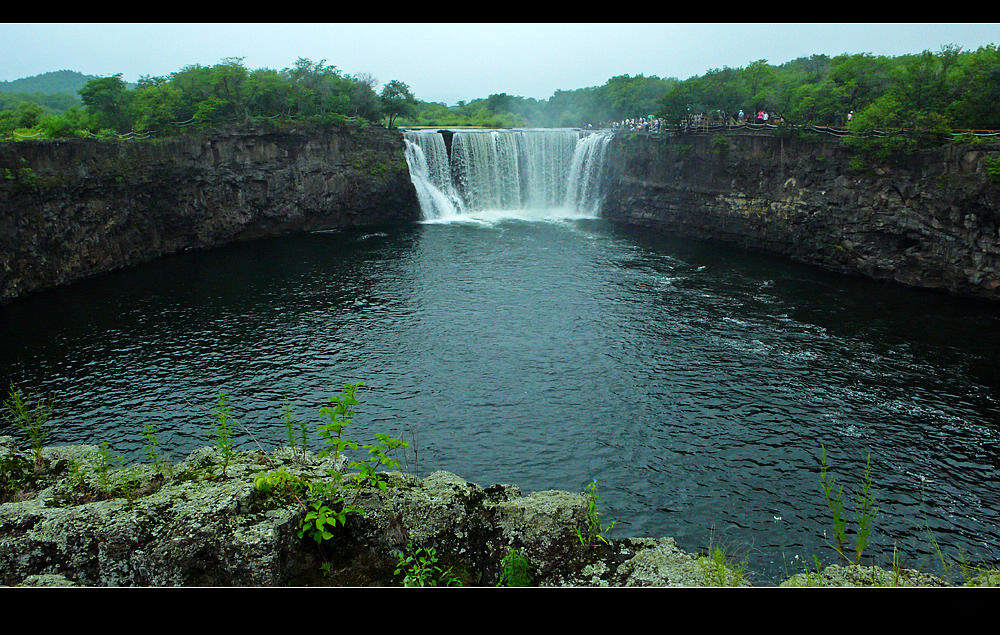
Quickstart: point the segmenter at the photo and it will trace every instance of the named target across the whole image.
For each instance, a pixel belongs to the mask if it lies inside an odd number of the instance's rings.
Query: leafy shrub
[[[1000,183],[1000,156],[994,157],[985,157],[983,161],[986,173],[993,182]]]
[[[231,424],[233,420],[231,407],[229,403],[229,398],[225,392],[219,391],[216,403],[212,410],[215,419],[212,424],[212,431],[214,435],[214,443],[219,450],[223,460],[222,469],[222,476],[225,477],[227,469],[233,455],[232,429]]]
[[[729,140],[722,134],[717,132],[710,141],[712,150],[716,155],[723,156],[727,155],[729,151]]]
[[[36,482],[35,471],[30,461],[15,453],[12,453],[0,460],[0,503],[14,500],[17,495],[34,486]]]
[[[462,586],[462,580],[448,567],[443,569],[439,566],[436,551],[433,547],[414,549],[412,542],[407,545],[407,550],[399,555],[395,575],[404,574],[403,582],[404,586],[413,587]]]
[[[114,490],[112,484],[112,471],[116,466],[124,466],[124,458],[111,453],[109,442],[102,442],[98,447],[96,454],[96,464],[94,470],[101,488],[108,497],[113,496]]]
[[[306,493],[308,489],[308,481],[298,476],[291,474],[286,468],[282,467],[275,471],[263,472],[256,474],[254,480],[254,491],[266,498],[273,498],[284,499],[288,497],[298,498]]]
[[[351,514],[363,515],[365,511],[356,505],[359,495],[367,488],[386,490],[387,484],[379,468],[399,468],[399,463],[393,455],[398,449],[408,447],[407,443],[381,433],[375,433],[376,442],[362,445],[345,436],[345,429],[352,424],[355,413],[354,406],[358,405],[357,392],[364,383],[346,384],[341,393],[330,398],[327,406],[321,407],[320,412],[325,421],[317,430],[324,445],[318,456],[323,457],[345,455],[350,451],[365,450],[369,457],[348,461],[348,467],[356,471],[342,473],[330,467],[325,478],[306,478],[293,475],[284,468],[258,474],[255,478],[254,490],[265,498],[286,497],[294,499],[305,513],[300,522],[299,536],[312,538],[318,546],[332,539],[337,525],[345,526]],[[307,432],[304,424],[296,422],[287,400],[283,406],[283,419],[289,444],[295,449],[298,443],[296,434],[300,435],[303,457],[307,442]],[[216,413],[225,413],[227,407],[221,397]],[[342,491],[346,490],[355,490],[349,501]],[[219,414],[219,420],[227,418]]]
[[[24,435],[33,451],[36,469],[42,465],[41,451],[52,429],[52,424],[48,421],[52,408],[51,401],[46,401],[39,398],[32,404],[30,397],[26,397],[20,389],[15,389],[12,384],[9,389],[8,398],[3,402],[6,409],[6,418]]]
[[[576,532],[581,545],[588,547],[592,546],[595,540],[608,544],[607,534],[612,530],[616,523],[616,520],[606,526],[602,526],[600,514],[597,503],[602,499],[598,493],[598,482],[596,477],[587,487],[584,493],[588,500],[587,520],[588,522],[585,533],[578,528]]]
[[[532,569],[530,561],[526,558],[515,548],[511,547],[508,553],[501,561],[501,574],[498,586],[519,587],[531,586],[533,581],[531,573]]]

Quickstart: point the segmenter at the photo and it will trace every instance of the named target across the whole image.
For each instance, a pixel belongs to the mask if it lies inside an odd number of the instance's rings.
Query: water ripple
[[[356,433],[412,428],[419,444],[421,470],[449,469],[481,483],[514,482],[526,489],[579,489],[598,477],[609,517],[631,535],[671,535],[690,550],[720,541],[743,549],[765,581],[778,579],[792,562],[812,562],[811,554],[833,555],[822,537],[829,524],[818,484],[818,447],[825,444],[839,482],[852,486],[870,451],[881,513],[873,554],[887,556],[895,542],[911,563],[933,567],[927,529],[949,553],[965,552],[987,560],[1000,558],[1000,375],[1000,328],[991,306],[825,272],[698,241],[661,238],[581,218],[537,223],[490,212],[460,223],[308,235],[187,253],[48,292],[0,309],[0,379],[55,398],[59,442],[110,440],[117,450],[141,459],[140,426],[157,424],[165,448],[177,458],[206,441],[213,394],[228,390],[240,422],[239,443],[276,446],[284,436],[279,407],[287,397],[301,417],[316,422],[318,408],[346,381],[366,380]]]

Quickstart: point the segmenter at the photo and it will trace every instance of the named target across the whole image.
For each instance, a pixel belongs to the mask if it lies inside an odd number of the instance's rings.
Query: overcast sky
[[[871,52],[877,54],[898,54],[937,49],[950,42],[968,49],[1000,41],[1000,26],[993,24],[918,24],[914,25],[816,24],[461,24],[0,24],[0,80],[9,80],[53,70],[68,69],[96,75],[122,74],[127,81],[134,81],[141,75],[165,75],[189,64],[212,64],[227,56],[245,57],[247,67],[286,68],[298,57],[324,59],[348,73],[372,73],[382,84],[396,78],[409,84],[419,99],[452,103],[501,92],[545,99],[557,89],[570,89],[600,84],[615,74],[640,74],[684,78],[721,66],[741,66],[762,57],[775,64],[813,53]]]

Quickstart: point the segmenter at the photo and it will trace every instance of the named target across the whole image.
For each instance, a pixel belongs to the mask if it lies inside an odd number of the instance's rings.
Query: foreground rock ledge
[[[150,465],[139,466],[136,497],[89,501],[79,493],[99,491],[93,473],[78,468],[96,465],[98,446],[76,445],[44,448],[45,472],[23,479],[32,455],[15,447],[12,437],[0,437],[0,508],[0,584],[30,586],[177,586],[398,585],[397,554],[409,545],[436,548],[441,565],[452,566],[466,585],[497,585],[502,559],[514,546],[532,563],[534,583],[543,586],[711,586],[721,579],[747,584],[728,567],[712,569],[708,557],[680,551],[672,539],[616,539],[601,547],[584,548],[575,531],[586,526],[587,499],[580,494],[551,490],[523,495],[515,485],[494,485],[485,489],[443,470],[423,478],[391,471],[387,490],[366,492],[357,500],[366,513],[351,516],[324,548],[297,535],[303,511],[299,504],[276,503],[254,492],[254,475],[283,467],[294,475],[318,478],[343,464],[307,453],[304,457],[285,449],[273,453],[237,452],[224,477],[219,477],[219,456],[213,447],[200,448],[164,475]],[[830,566],[819,577],[795,576],[782,585],[871,585],[877,583],[930,586],[946,584],[931,576],[907,569],[894,579],[890,571]]]

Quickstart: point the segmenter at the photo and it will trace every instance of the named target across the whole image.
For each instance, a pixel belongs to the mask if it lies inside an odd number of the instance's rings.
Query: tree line
[[[969,51],[950,44],[940,50],[891,57],[870,54],[814,55],[775,65],[761,59],[744,66],[717,68],[684,80],[641,75],[614,76],[599,86],[557,91],[546,100],[499,93],[454,105],[416,100],[406,83],[394,79],[376,93],[376,80],[367,74],[347,75],[333,66],[300,57],[291,68],[248,70],[240,58],[227,58],[212,66],[191,65],[164,77],[143,77],[132,87],[118,75],[91,79],[79,90],[80,104],[70,104],[69,96],[0,92],[0,136],[17,130],[25,136],[61,137],[127,131],[169,134],[179,125],[209,126],[264,117],[312,120],[341,125],[348,121],[394,125],[517,127],[597,126],[631,117],[654,115],[674,124],[689,114],[729,115],[766,110],[785,122],[843,126],[852,111],[851,127],[857,130],[910,128],[933,130],[1000,128],[1000,46],[992,44]]]
[[[638,75],[613,77],[600,86],[555,92],[547,101],[499,93],[453,106],[437,103],[420,102],[408,123],[427,125],[574,126],[598,125],[627,118],[654,115],[675,124],[689,114],[734,115],[741,109],[746,112],[769,111],[788,123],[843,126],[853,110],[852,128],[911,128],[1000,129],[1000,47],[990,44],[968,52],[952,44],[939,50],[898,56],[883,56],[864,53],[833,56],[812,55],[776,65],[761,59],[744,66],[713,69],[685,80]]]
[[[569,90],[557,90],[549,99],[537,99],[500,93],[450,106],[434,102],[418,102],[415,114],[404,121],[411,125],[476,125],[488,127],[576,127],[590,124],[596,127],[603,122],[621,119],[641,113],[648,114],[657,111],[662,95],[679,80],[641,75],[623,75],[612,77],[602,85]]]
[[[859,129],[930,128],[968,129],[1000,129],[1000,49],[992,43],[973,51],[963,51],[959,46],[947,45],[939,51],[897,56],[878,56],[865,53],[834,56],[814,55],[774,66],[761,59],[744,67],[716,69],[676,84],[664,94],[658,114],[671,122],[678,121],[690,112],[731,114],[741,109],[752,111],[766,110],[793,124],[847,125],[847,114],[853,112],[851,127]]]
[[[182,126],[209,127],[226,123],[247,122],[262,118],[316,121],[334,125],[385,123],[391,127],[399,117],[411,115],[417,102],[406,83],[396,80],[390,81],[377,94],[375,78],[365,74],[351,75],[321,61],[299,58],[292,67],[279,70],[264,68],[249,70],[243,63],[243,58],[227,58],[212,66],[191,65],[167,76],[142,76],[133,88],[122,80],[121,74],[91,79],[79,90],[80,104],[67,107],[60,112],[45,108],[33,101],[19,100],[13,108],[0,110],[0,134],[8,134],[16,130],[26,136],[67,137],[131,132],[169,135]]]

